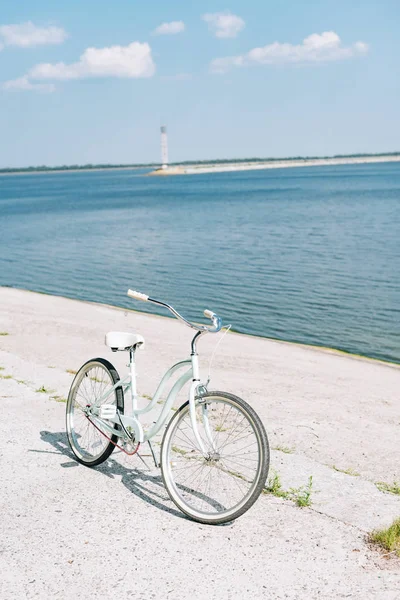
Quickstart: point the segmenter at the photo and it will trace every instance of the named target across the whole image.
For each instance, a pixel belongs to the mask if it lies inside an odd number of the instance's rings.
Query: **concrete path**
[[[386,526],[400,514],[400,497],[380,492],[374,482],[400,480],[399,463],[400,399],[400,368],[289,344],[230,334],[223,340],[213,368],[213,389],[228,389],[249,400],[264,420],[273,449],[271,467],[279,473],[284,489],[301,486],[313,475],[312,507],[300,509],[291,501],[264,494],[251,510],[233,524],[215,528],[191,522],[175,509],[163,487],[159,472],[150,463],[148,471],[140,460],[114,452],[107,462],[96,469],[83,468],[73,460],[65,438],[65,399],[73,377],[67,370],[76,370],[88,357],[107,356],[122,373],[125,356],[112,354],[102,345],[106,330],[137,330],[145,336],[147,345],[139,358],[140,392],[151,395],[163,370],[186,354],[191,331],[172,320],[0,287],[0,332],[10,334],[0,337],[0,464],[2,479],[0,499],[0,599],[31,598],[172,598],[183,599],[268,598],[272,599],[371,598],[400,599],[400,561],[382,555],[367,545],[366,534],[376,527]],[[216,340],[211,334],[202,344],[206,360]],[[360,476],[349,476],[331,467],[359,472]],[[35,392],[43,386],[48,392]]]

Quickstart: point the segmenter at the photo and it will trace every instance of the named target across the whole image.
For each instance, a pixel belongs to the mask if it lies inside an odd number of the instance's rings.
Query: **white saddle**
[[[121,332],[108,332],[105,337],[105,345],[109,347],[114,351],[121,350],[126,350],[134,346],[139,345],[144,346],[144,338],[140,334]]]

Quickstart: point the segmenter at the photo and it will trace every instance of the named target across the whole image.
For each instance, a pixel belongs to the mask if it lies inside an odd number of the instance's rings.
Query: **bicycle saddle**
[[[120,350],[120,351],[127,350],[135,346],[144,347],[144,338],[140,334],[121,332],[108,332],[105,337],[105,345],[111,348],[113,352]]]

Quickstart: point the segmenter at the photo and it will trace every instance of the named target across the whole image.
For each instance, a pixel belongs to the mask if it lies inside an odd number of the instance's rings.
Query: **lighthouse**
[[[166,126],[161,126],[161,157],[162,169],[167,169],[168,167],[168,149],[167,130]]]

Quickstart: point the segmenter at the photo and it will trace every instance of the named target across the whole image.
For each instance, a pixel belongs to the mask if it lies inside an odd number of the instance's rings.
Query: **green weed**
[[[282,452],[286,454],[292,454],[294,451],[295,450],[289,447],[279,445],[272,449]]]
[[[55,390],[49,389],[42,385],[42,386],[34,391],[37,393],[52,394],[54,391]]]
[[[247,479],[241,474],[235,471],[229,471],[231,470],[227,471],[229,474],[244,481],[247,481]]]
[[[272,494],[277,497],[290,499],[296,503],[300,507],[311,506],[311,498],[313,482],[313,477],[310,476],[307,484],[298,488],[291,488],[287,491],[283,489],[280,477],[278,473],[274,471],[274,474],[269,478],[266,486],[262,492]]]
[[[215,431],[220,432],[224,432],[228,430],[228,428],[223,428],[222,425],[219,425],[215,427]]]
[[[310,476],[307,484],[298,488],[291,488],[288,494],[289,498],[293,500],[299,507],[306,507],[311,506],[312,503],[311,498],[313,482],[313,478],[314,477]]]
[[[264,490],[265,493],[270,493],[277,497],[288,498],[288,491],[283,490],[279,474],[275,471],[273,475],[268,479],[267,484]]]
[[[400,495],[400,483],[394,480],[393,484],[388,484],[384,482],[378,482],[375,484],[378,489],[383,492],[389,493],[397,495]]]
[[[66,403],[67,401],[64,397],[56,395],[57,396],[50,396],[50,399],[60,403]]]
[[[187,451],[184,450],[174,445],[173,444],[172,449],[173,451],[184,456],[187,454]]]
[[[345,469],[341,469],[333,465],[333,467],[332,467],[335,471],[339,472],[352,476],[357,477],[361,474],[351,468]]]
[[[370,537],[370,541],[378,545],[382,548],[390,553],[397,554],[400,558],[400,517],[393,522],[391,526],[386,529],[378,530],[371,533]]]

